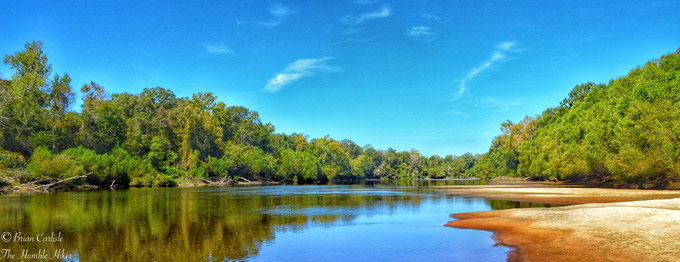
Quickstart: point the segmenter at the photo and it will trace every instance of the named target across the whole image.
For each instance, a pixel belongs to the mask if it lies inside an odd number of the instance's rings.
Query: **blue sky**
[[[526,114],[532,116],[558,104],[575,85],[587,82],[605,82],[624,75],[631,69],[680,48],[680,1],[380,1],[374,0],[312,1],[25,1],[4,0],[0,4],[0,55],[20,51],[26,41],[42,40],[55,74],[69,72],[76,90],[93,79],[111,93],[125,92],[138,93],[144,88],[159,86],[173,90],[179,97],[198,92],[212,92],[228,105],[242,105],[259,112],[263,121],[274,124],[277,132],[306,134],[311,138],[329,135],[337,139],[348,138],[360,145],[370,144],[377,148],[416,149],[426,155],[459,155],[466,152],[484,153],[504,120],[520,121]],[[0,78],[10,78],[12,73],[4,63],[0,68]]]

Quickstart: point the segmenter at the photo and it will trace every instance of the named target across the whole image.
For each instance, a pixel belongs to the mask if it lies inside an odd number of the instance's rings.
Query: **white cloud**
[[[235,55],[234,51],[222,43],[214,45],[206,44],[204,44],[204,45],[206,52],[212,54],[231,55]]]
[[[282,24],[283,24],[284,20],[280,19],[278,20],[269,21],[263,22],[258,22],[253,24],[253,27],[260,28],[271,28],[279,26]]]
[[[366,13],[357,16],[355,15],[349,15],[341,18],[340,21],[345,24],[352,25],[358,25],[370,20],[384,18],[388,17],[392,15],[392,10],[389,6],[385,5],[379,10],[374,12]]]
[[[505,41],[503,42],[496,47],[499,49],[505,51],[507,51],[511,49],[516,46],[516,41]]]
[[[295,12],[296,11],[294,11],[288,7],[276,3],[276,4],[271,5],[267,10],[269,13],[276,17],[281,18],[286,18]]]
[[[438,21],[442,19],[438,16],[426,13],[424,13],[420,16],[425,19]]]
[[[271,92],[275,92],[277,91],[284,86],[297,80],[301,79],[304,75],[300,73],[281,73],[270,79],[265,89]]]
[[[267,10],[274,18],[273,20],[269,21],[253,23],[252,25],[255,27],[273,28],[279,26],[285,22],[289,17],[297,12],[297,11],[289,7],[277,3],[273,3]]]
[[[467,90],[467,82],[471,81],[474,78],[479,74],[489,68],[497,62],[506,58],[508,52],[517,52],[520,50],[516,50],[515,47],[518,43],[515,41],[504,41],[498,45],[494,51],[489,59],[485,61],[479,66],[472,69],[464,79],[460,80],[458,87],[458,91],[454,99],[460,98]]]
[[[338,70],[336,67],[330,66],[327,62],[334,58],[330,57],[323,57],[321,58],[299,59],[290,64],[281,72],[270,79],[264,89],[271,92],[275,92],[287,85],[305,77],[311,76],[319,72],[330,72]]]
[[[424,26],[414,26],[407,30],[405,34],[410,37],[416,39],[427,40],[431,40],[434,33],[432,32],[430,27]]]

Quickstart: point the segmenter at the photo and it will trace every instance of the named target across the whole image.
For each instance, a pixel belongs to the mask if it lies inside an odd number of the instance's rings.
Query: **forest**
[[[277,181],[288,183],[313,183],[333,181],[352,181],[360,179],[379,179],[384,180],[430,178],[474,177],[474,167],[481,156],[469,154],[425,157],[415,150],[398,152],[394,149],[378,150],[369,145],[362,147],[348,139],[336,140],[328,136],[311,139],[304,135],[276,133],[273,124],[262,123],[257,112],[235,105],[227,106],[210,92],[194,94],[190,97],[176,97],[172,91],[161,87],[145,88],[140,94],[118,93],[110,94],[101,86],[93,81],[80,87],[82,102],[81,110],[74,110],[75,94],[69,73],[55,74],[39,41],[25,43],[23,50],[4,57],[3,62],[14,71],[10,79],[0,80],[0,186],[39,181],[59,180],[78,177],[74,182],[102,187],[155,186],[168,186],[208,179],[218,180]]]
[[[545,180],[598,181],[625,184],[640,188],[680,188],[680,74],[680,48],[674,53],[665,55],[631,71],[627,75],[603,84],[588,83],[577,85],[557,107],[549,108],[535,117],[527,117],[516,123],[509,120],[501,125],[502,134],[494,138],[488,152],[484,154],[474,169],[474,173],[481,178],[501,176],[524,177]]]
[[[94,81],[81,87],[82,108],[73,111],[75,96],[68,73],[54,74],[39,40],[24,44],[25,49],[4,57],[3,62],[15,71],[10,79],[0,81],[0,183],[9,184],[48,179],[63,179],[88,174],[77,182],[106,187],[113,183],[123,186],[170,186],[206,178],[307,183],[369,179],[393,180],[400,179],[479,177],[483,179],[504,176],[543,180],[599,181],[655,188],[679,187],[680,174],[680,50],[649,62],[606,84],[587,83],[576,86],[558,106],[547,109],[534,117],[527,117],[516,123],[509,120],[500,125],[501,134],[495,137],[488,152],[482,155],[470,154],[425,157],[415,150],[398,152],[391,148],[380,150],[368,145],[362,147],[348,139],[338,141],[328,136],[311,139],[304,135],[276,133],[273,124],[262,123],[257,112],[236,105],[228,106],[211,93],[198,93],[188,97],[176,97],[171,90],[158,87],[146,88],[139,94],[120,93],[110,94]]]

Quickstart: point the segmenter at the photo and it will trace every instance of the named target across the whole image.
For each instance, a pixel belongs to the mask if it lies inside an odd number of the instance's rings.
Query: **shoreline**
[[[40,189],[30,182],[17,185],[10,185],[0,186],[0,195],[11,193],[28,193],[32,194],[36,193],[40,194],[41,193],[47,194],[57,192],[89,191],[92,190],[110,190],[134,188],[134,187],[113,188],[109,187],[103,187],[87,184],[78,185],[70,183],[63,183],[58,187],[47,189]],[[194,182],[187,182],[177,183],[175,187],[181,188],[190,187],[219,187],[258,186],[281,185],[286,183],[278,181],[232,181],[229,183],[197,181],[196,181]],[[141,188],[153,188],[151,187],[138,187]]]
[[[256,186],[277,185],[286,184],[279,181],[247,181],[249,182],[241,181],[236,181],[231,183],[213,182],[209,183],[203,182],[188,182],[178,183],[176,187],[202,187],[209,186],[218,187],[222,186],[226,187],[233,186]]]
[[[492,195],[497,194],[493,199],[514,200],[561,204],[569,204],[570,206],[547,208],[524,208],[453,214],[452,217],[459,220],[449,222],[445,226],[488,231],[493,232],[497,244],[513,248],[508,253],[508,261],[620,261],[623,257],[627,261],[671,261],[679,256],[680,233],[680,192],[653,190],[635,190],[584,188],[567,188],[494,185],[496,186],[468,186],[464,188],[459,187],[440,190],[445,193],[488,198]]]
[[[506,200],[528,202],[567,205],[599,203],[610,203],[634,201],[663,199],[680,198],[680,191],[674,190],[623,189],[599,188],[588,188],[571,185],[566,185],[549,182],[527,182],[523,183],[486,185],[440,186],[434,187],[437,191],[447,194],[451,194],[499,200]]]

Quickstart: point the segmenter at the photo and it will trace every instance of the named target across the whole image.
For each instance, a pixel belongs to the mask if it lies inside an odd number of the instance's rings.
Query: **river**
[[[24,255],[44,255],[49,258],[70,261],[338,261],[505,261],[508,248],[494,245],[491,232],[444,227],[452,213],[470,212],[519,207],[546,206],[538,204],[480,199],[437,193],[435,186],[459,184],[483,183],[483,181],[457,180],[438,181],[412,181],[397,183],[367,183],[347,185],[294,185],[230,187],[158,188],[135,188],[124,190],[105,190],[55,193],[49,194],[8,194],[0,197],[0,227],[2,234],[0,245],[0,259],[18,258]]]

